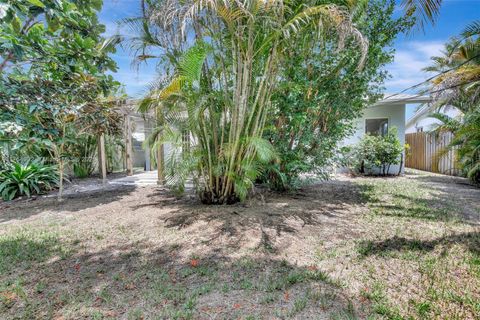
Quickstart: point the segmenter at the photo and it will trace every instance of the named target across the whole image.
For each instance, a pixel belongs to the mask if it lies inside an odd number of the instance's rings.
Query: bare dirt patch
[[[294,193],[278,194],[261,190],[246,203],[229,206],[205,206],[188,196],[178,198],[157,187],[126,187],[70,195],[60,205],[54,198],[9,204],[0,209],[0,254],[11,262],[0,262],[0,317],[5,318],[100,318],[137,319],[145,318],[246,319],[268,318],[327,319],[365,318],[370,315],[392,319],[397,316],[471,318],[480,310],[478,286],[480,274],[478,211],[479,190],[462,183],[450,188],[417,174],[395,179],[365,178],[345,178],[310,186]],[[461,288],[469,291],[457,298]],[[439,289],[448,285],[448,292]]]

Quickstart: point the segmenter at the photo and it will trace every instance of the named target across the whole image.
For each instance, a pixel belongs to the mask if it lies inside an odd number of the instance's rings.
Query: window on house
[[[364,131],[368,134],[385,136],[388,132],[388,119],[386,118],[378,118],[376,119],[366,119],[366,127],[365,125],[366,131]]]
[[[416,130],[417,133],[419,133],[423,132],[423,127],[417,127]]]

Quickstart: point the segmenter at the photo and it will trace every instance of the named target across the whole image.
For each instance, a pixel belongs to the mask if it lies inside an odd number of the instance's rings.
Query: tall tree
[[[438,111],[431,115],[442,122],[434,131],[448,131],[454,133],[454,138],[451,144],[436,157],[440,158],[445,153],[454,148],[458,150],[458,161],[463,172],[475,183],[480,183],[480,21],[475,21],[466,27],[459,37],[453,38],[446,44],[442,56],[432,58],[433,64],[425,69],[428,71],[440,72],[439,76],[435,77],[430,83],[427,92],[431,93],[434,102],[431,106],[432,111]],[[461,112],[457,118],[451,118],[439,110],[454,107]]]
[[[298,35],[298,45],[287,49],[285,60],[280,70],[282,77],[279,81],[279,89],[272,97],[273,113],[264,136],[276,147],[280,155],[279,160],[269,164],[264,180],[277,189],[287,189],[296,186],[299,176],[304,173],[327,174],[336,154],[339,142],[352,132],[356,120],[364,108],[376,102],[382,95],[384,81],[389,75],[383,67],[393,60],[394,51],[392,47],[394,40],[399,33],[408,29],[413,22],[408,18],[393,19],[392,15],[395,5],[394,1],[377,0],[361,3],[350,9],[355,25],[370,40],[366,58],[363,63],[361,53],[351,43],[352,39],[346,39],[341,51],[334,40],[317,33]]]
[[[98,22],[97,13],[103,1],[93,0],[17,0],[4,2],[1,7],[0,16],[0,54],[3,59],[0,65],[2,72],[0,79],[0,106],[3,118],[12,120],[23,125],[27,141],[34,141],[44,147],[38,151],[49,154],[57,162],[61,179],[64,171],[66,152],[66,145],[75,138],[76,132],[73,127],[75,119],[85,106],[94,102],[101,96],[105,96],[116,83],[111,76],[104,73],[109,70],[115,71],[116,63],[107,55],[114,51],[114,43],[100,37],[106,28]],[[60,184],[59,200],[61,199],[62,185]]]
[[[181,31],[181,38],[169,37],[180,40],[182,44],[172,42],[165,51],[168,58],[173,58],[172,65],[175,72],[168,80],[152,91],[143,106],[162,108],[167,115],[167,123],[171,114],[187,114],[187,121],[181,123],[181,117],[175,117],[174,125],[192,132],[195,144],[183,162],[189,169],[184,172],[194,174],[200,197],[205,203],[228,203],[244,199],[259,173],[263,162],[270,161],[274,153],[270,144],[262,138],[265,125],[271,113],[271,98],[278,80],[282,76],[279,72],[286,50],[294,45],[298,34],[323,33],[330,39],[335,38],[340,44],[344,38],[355,39],[351,42],[362,54],[366,52],[367,43],[362,35],[352,24],[349,6],[357,1],[350,1],[340,4],[323,1],[307,3],[303,1],[217,0],[198,0],[189,2],[177,1],[145,1],[150,5],[145,9],[146,16],[141,25],[142,33],[141,39],[153,44],[164,43],[163,39],[158,40],[160,34],[148,28],[153,23],[157,28]],[[175,51],[185,47],[191,47],[178,57]],[[176,156],[172,161],[178,163]]]

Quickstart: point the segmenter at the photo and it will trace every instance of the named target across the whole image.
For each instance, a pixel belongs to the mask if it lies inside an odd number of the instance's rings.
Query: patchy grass
[[[70,252],[69,248],[59,241],[59,235],[53,232],[43,230],[27,229],[18,229],[9,234],[0,235],[0,274],[8,273],[15,269],[22,268],[28,269],[33,265],[44,262],[54,256],[61,258],[67,257]]]
[[[0,319],[211,319],[474,319],[480,316],[480,253],[479,216],[480,190],[470,187],[461,180],[426,174],[415,174],[397,178],[345,178],[309,187],[292,194],[263,193],[261,198],[233,206],[203,206],[187,198],[180,199],[151,188],[109,190],[104,193],[78,194],[59,204],[52,199],[40,199],[33,202],[17,202],[0,212]]]
[[[364,198],[370,211],[366,216],[370,223],[379,227],[372,235],[356,242],[356,251],[360,260],[372,266],[365,282],[366,287],[360,294],[367,300],[372,302],[374,313],[388,319],[403,319],[407,318],[420,319],[440,318],[459,319],[474,319],[480,317],[480,279],[477,266],[480,249],[480,231],[478,227],[480,214],[474,203],[469,204],[462,193],[478,195],[477,189],[454,186],[458,189],[450,194],[444,186],[439,187],[436,183],[428,183],[429,174],[406,179],[360,179],[358,182],[363,191]]]
[[[402,218],[409,218],[442,221],[451,221],[459,218],[454,214],[456,210],[454,203],[446,199],[438,199],[436,190],[428,188],[424,184],[415,182],[411,180],[401,180],[393,181],[390,179],[364,179],[360,184],[363,191],[362,193],[371,210],[371,214]]]

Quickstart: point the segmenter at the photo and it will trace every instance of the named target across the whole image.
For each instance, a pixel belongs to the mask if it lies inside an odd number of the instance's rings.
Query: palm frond
[[[477,21],[474,21],[465,27],[461,34],[464,38],[467,38],[480,35],[480,20],[475,20]]]
[[[260,137],[251,137],[248,142],[248,144],[255,152],[257,159],[262,163],[267,163],[278,158],[278,156],[275,149],[271,143],[267,140]]]
[[[208,54],[210,47],[206,43],[202,42],[198,42],[186,51],[179,60],[178,73],[185,81],[191,82],[198,81],[200,78],[203,66]]]
[[[407,15],[415,17],[417,24],[422,31],[426,23],[435,23],[440,11],[443,0],[402,0],[401,4],[406,14]]]

